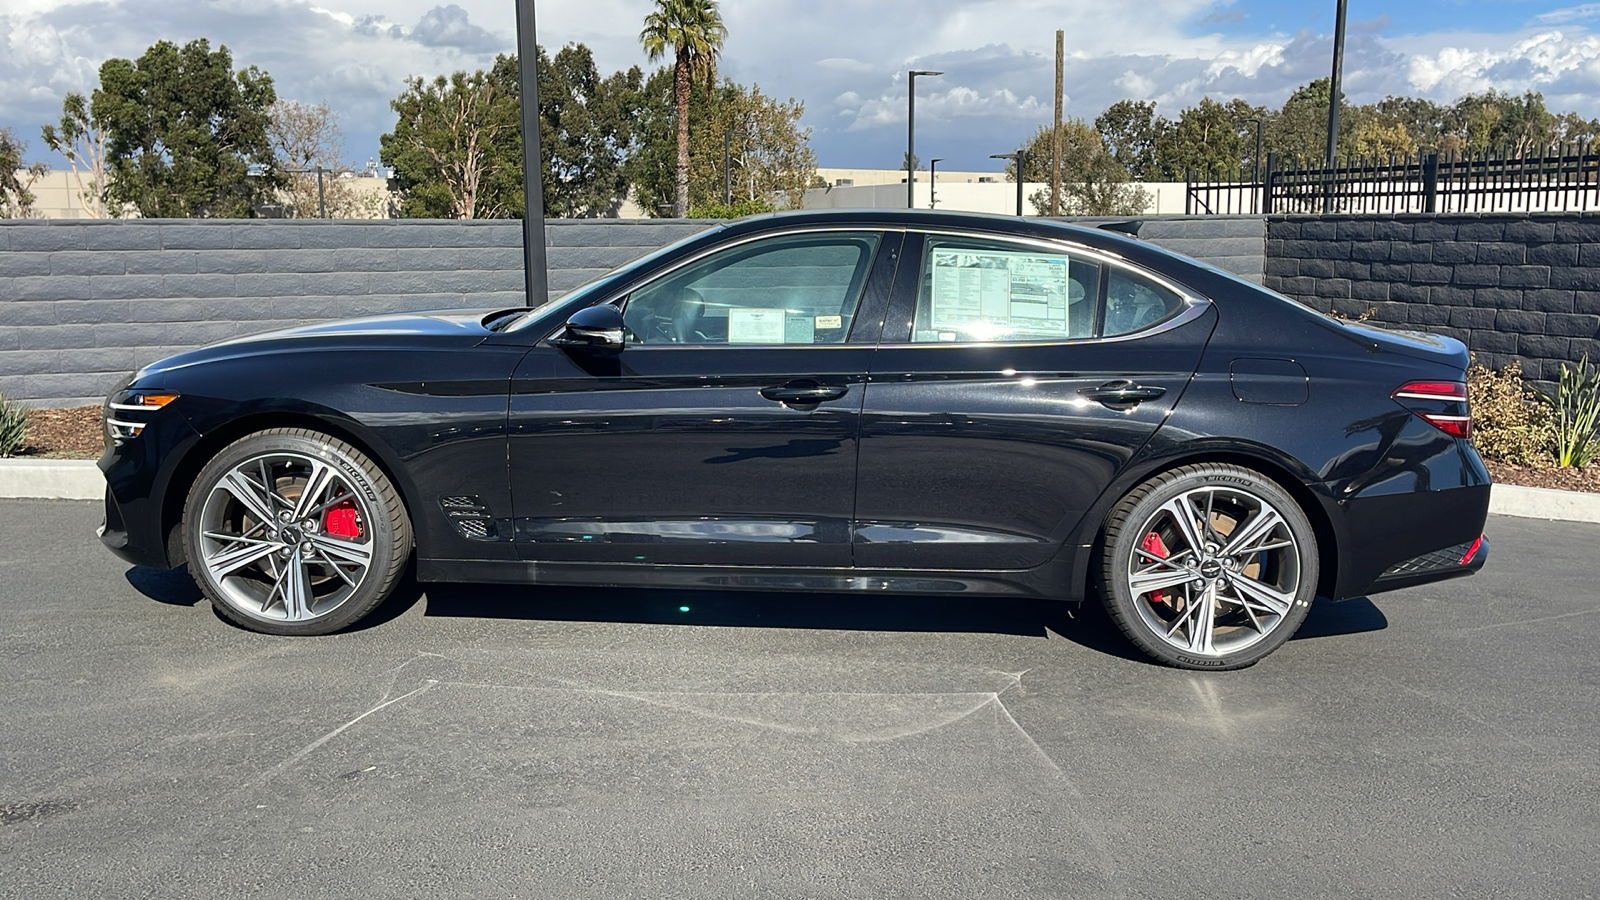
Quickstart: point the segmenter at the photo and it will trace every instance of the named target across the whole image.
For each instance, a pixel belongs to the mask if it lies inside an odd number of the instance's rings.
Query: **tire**
[[[1136,487],[1115,508],[1104,528],[1101,557],[1102,598],[1110,615],[1129,640],[1156,660],[1175,667],[1202,670],[1238,669],[1254,664],[1289,639],[1305,619],[1316,592],[1320,564],[1315,533],[1304,511],[1279,485],[1255,471],[1228,464],[1196,464],[1165,472]]]
[[[222,616],[247,629],[278,635],[320,635],[339,631],[362,619],[392,593],[411,554],[412,530],[400,497],[384,473],[360,450],[334,437],[309,430],[280,428],[256,432],[227,446],[202,468],[187,496],[182,531],[191,576]]]

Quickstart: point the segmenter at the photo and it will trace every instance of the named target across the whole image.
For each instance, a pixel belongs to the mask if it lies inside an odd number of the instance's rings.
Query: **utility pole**
[[[1052,134],[1052,173],[1050,207],[1052,217],[1060,215],[1061,168],[1062,160],[1061,133],[1063,114],[1064,56],[1064,33],[1059,28],[1056,32],[1056,70],[1054,106],[1054,126]]]
[[[525,207],[523,227],[526,302],[531,306],[542,306],[548,299],[548,280],[542,176],[537,78],[537,50],[534,0],[516,0],[522,135]]]
[[[1324,214],[1331,213],[1333,205],[1332,170],[1336,168],[1341,89],[1342,61],[1345,38],[1345,28],[1347,8],[1347,0],[1337,0],[1332,69],[1330,84],[1330,102],[1325,167],[1325,188],[1323,210]]]

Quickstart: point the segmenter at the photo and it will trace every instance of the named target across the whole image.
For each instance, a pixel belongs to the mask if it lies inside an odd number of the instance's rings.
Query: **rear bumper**
[[[1481,570],[1488,560],[1490,545],[1489,539],[1485,536],[1469,544],[1463,544],[1419,556],[1393,566],[1375,581],[1368,593],[1375,593],[1426,584],[1474,574]]]

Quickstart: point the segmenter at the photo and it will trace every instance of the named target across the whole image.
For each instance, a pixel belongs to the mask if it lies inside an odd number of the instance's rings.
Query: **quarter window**
[[[627,341],[638,344],[841,344],[847,337],[881,235],[853,232],[781,236],[723,250],[632,292],[623,307]]]
[[[1133,273],[1113,267],[1109,271],[1103,332],[1103,336],[1114,336],[1138,331],[1163,319],[1178,310],[1182,303],[1180,296],[1167,288]]]

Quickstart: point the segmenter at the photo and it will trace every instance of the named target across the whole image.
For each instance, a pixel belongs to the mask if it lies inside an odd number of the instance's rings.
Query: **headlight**
[[[114,394],[108,399],[104,412],[106,439],[113,445],[119,445],[140,435],[148,422],[149,416],[178,399],[179,395],[171,392],[128,390],[122,390]]]

